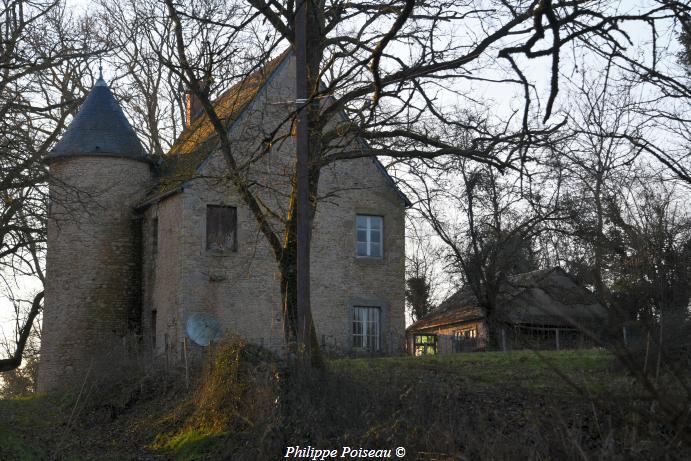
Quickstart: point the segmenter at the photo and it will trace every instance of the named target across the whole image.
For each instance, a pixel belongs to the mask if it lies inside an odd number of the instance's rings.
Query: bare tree
[[[442,257],[442,252],[437,246],[432,235],[434,231],[427,226],[425,221],[408,216],[407,236],[408,242],[406,261],[406,285],[405,296],[409,315],[412,321],[416,321],[428,314],[435,308],[436,300],[440,287],[444,281],[440,272],[444,268],[437,263]]]
[[[458,0],[435,2],[400,0],[387,5],[354,2],[307,2],[307,84],[311,103],[306,105],[310,130],[309,138],[311,207],[314,213],[320,169],[331,162],[360,157],[386,155],[398,158],[434,158],[442,156],[459,156],[491,164],[501,169],[520,168],[527,158],[528,147],[554,131],[555,127],[540,127],[533,109],[541,97],[528,79],[525,60],[548,57],[551,77],[542,118],[549,121],[559,91],[561,52],[567,45],[584,45],[598,54],[604,48],[620,49],[627,40],[618,25],[630,21],[656,25],[666,7],[655,5],[637,14],[620,13],[606,1],[586,8],[566,2],[526,2],[513,5],[491,1],[486,8]],[[291,211],[279,230],[272,227],[266,211],[238,172],[238,160],[230,149],[225,125],[214,108],[208,90],[198,82],[205,80],[194,54],[206,46],[194,37],[201,26],[224,28],[227,37],[236,40],[261,19],[286,43],[293,44],[296,2],[249,1],[251,9],[242,4],[235,5],[235,14],[219,21],[217,16],[200,14],[197,6],[184,6],[169,0],[165,1],[172,21],[177,55],[171,66],[202,101],[206,116],[212,121],[232,179],[273,251],[283,276],[284,308],[288,339],[296,335],[294,291],[295,255],[295,213]],[[472,102],[472,98],[451,89],[473,81],[493,81],[517,86],[524,94],[523,108],[516,113],[519,123],[489,124],[451,114],[440,95],[448,93]],[[469,142],[459,145],[436,126],[465,129]],[[478,33],[439,41],[450,30],[474,30]],[[487,66],[502,70],[497,78],[481,71]],[[351,142],[355,136],[370,143],[367,147]],[[499,60],[508,65],[508,71],[500,66]],[[221,62],[222,51],[214,62]],[[291,199],[290,211],[296,203]]]
[[[3,294],[15,307],[15,329],[12,341],[15,349],[7,352],[8,358],[0,359],[0,371],[8,371],[20,366],[24,349],[30,336],[34,321],[40,313],[43,294],[40,290],[28,300],[22,301],[24,293],[13,295],[13,290],[32,278],[43,282],[43,257],[45,246],[45,218],[47,206],[45,192],[46,171],[41,162],[42,156],[55,141],[64,127],[66,119],[85,93],[81,78],[89,75],[87,61],[97,53],[91,38],[91,25],[87,19],[75,19],[70,16],[63,2],[58,0],[7,0],[0,3],[0,108],[2,114],[0,133],[0,272]]]
[[[497,301],[499,294],[511,275],[537,269],[536,249],[533,242],[538,235],[548,230],[551,224],[564,218],[558,199],[558,189],[549,194],[544,191],[531,191],[521,180],[521,175],[509,175],[500,178],[492,167],[466,160],[462,160],[454,164],[448,163],[434,177],[428,172],[420,174],[417,188],[420,199],[416,209],[429,223],[444,244],[447,268],[459,274],[462,285],[472,293],[485,311],[490,325],[496,324]]]

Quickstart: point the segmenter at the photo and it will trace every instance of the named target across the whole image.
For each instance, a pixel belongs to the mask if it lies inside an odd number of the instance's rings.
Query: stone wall
[[[50,166],[50,203],[48,225],[48,244],[41,355],[38,382],[39,392],[62,388],[78,382],[88,373],[120,358],[128,336],[137,325],[140,316],[141,292],[139,259],[141,223],[132,210],[132,206],[143,198],[150,181],[149,164],[121,158],[80,156],[57,159]]]
[[[142,315],[142,323],[146,347],[154,350],[155,356],[167,353],[179,354],[178,339],[182,337],[184,327],[181,323],[181,310],[184,287],[183,280],[183,256],[182,251],[184,226],[183,217],[183,195],[175,195],[148,208],[144,214],[143,229],[144,252],[143,257],[143,295],[144,303]],[[153,331],[154,322],[157,328]]]

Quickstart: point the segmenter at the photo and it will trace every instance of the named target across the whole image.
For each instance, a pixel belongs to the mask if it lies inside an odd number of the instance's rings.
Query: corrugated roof
[[[125,116],[120,106],[105,81],[99,78],[60,140],[46,156],[46,162],[58,158],[83,155],[112,156],[124,157],[138,160],[149,161],[135,132]]]
[[[603,320],[607,317],[606,309],[598,303],[593,294],[580,285],[561,268],[557,267],[510,276],[501,288],[497,300],[498,319],[515,324],[572,325],[576,323]],[[407,331],[416,331],[485,318],[485,312],[469,289],[462,289],[450,296],[433,312],[409,327]]]

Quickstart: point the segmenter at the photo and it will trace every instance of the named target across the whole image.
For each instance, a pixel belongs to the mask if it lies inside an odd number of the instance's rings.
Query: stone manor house
[[[186,337],[186,322],[197,313],[214,318],[224,335],[238,335],[251,342],[278,349],[283,346],[280,283],[276,262],[252,215],[232,186],[210,122],[203,114],[193,118],[196,101],[188,95],[188,125],[165,157],[155,160],[145,152],[105,81],[100,77],[63,136],[45,158],[50,170],[47,268],[41,359],[38,382],[40,392],[69,386],[135,347],[139,354],[149,351],[172,360],[182,360],[191,344]],[[336,162],[322,169],[319,190],[320,200],[312,234],[312,310],[318,337],[328,351],[397,353],[404,351],[404,212],[409,203],[375,157]],[[227,91],[215,102],[218,111],[227,123],[235,155],[249,166],[243,173],[252,180],[260,199],[279,215],[285,211],[296,146],[287,119],[294,99],[295,64],[292,54],[287,52]],[[262,140],[275,130],[286,139],[259,156]],[[368,148],[361,140],[354,140],[360,148]]]

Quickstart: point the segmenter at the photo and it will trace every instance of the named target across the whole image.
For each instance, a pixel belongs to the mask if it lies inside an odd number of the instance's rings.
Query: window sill
[[[359,256],[355,256],[355,259],[356,263],[366,265],[379,265],[384,264],[384,258],[382,257],[375,257]]]
[[[231,256],[237,254],[237,250],[210,250],[206,249],[206,255],[216,257],[226,257]]]
[[[354,355],[359,356],[372,356],[383,355],[383,353],[381,349],[379,349],[375,350],[362,348],[352,347],[350,352]]]

